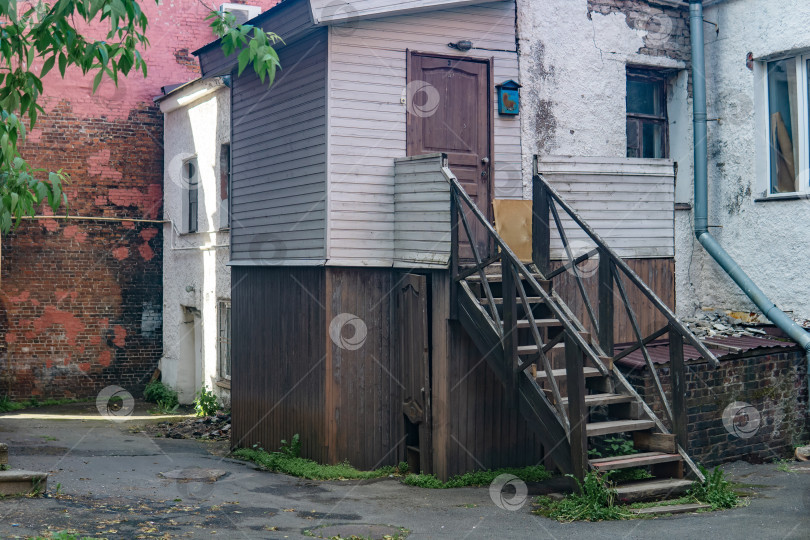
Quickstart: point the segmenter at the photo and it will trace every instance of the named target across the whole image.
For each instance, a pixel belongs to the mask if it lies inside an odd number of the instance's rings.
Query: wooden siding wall
[[[496,2],[486,4],[367,20],[353,21],[348,26],[330,27],[329,44],[329,141],[330,151],[328,256],[332,264],[390,265],[394,255],[394,159],[406,156],[406,107],[400,102],[406,87],[406,50],[465,55],[447,48],[447,43],[471,38],[475,46],[494,50],[471,50],[466,56],[494,58],[494,83],[519,78],[515,39],[515,2]],[[493,158],[496,198],[518,198],[522,197],[520,123],[519,117],[497,116],[497,100],[493,97],[493,106],[495,154]]]
[[[331,338],[327,344],[326,373],[326,428],[329,447],[329,461],[333,463],[348,459],[355,466],[362,469],[371,469],[386,465],[394,465],[404,458],[404,422],[402,408],[402,369],[392,341],[393,305],[398,274],[390,269],[327,268],[327,319],[331,321],[340,314],[351,314],[364,323],[367,331],[365,339],[360,347],[354,350],[338,346]],[[340,335],[352,339],[356,330],[347,324]]]
[[[338,3],[333,0],[310,0],[313,20],[318,24],[334,21],[349,21],[350,25],[356,18],[367,17],[386,13],[422,10],[438,6],[455,6],[485,3],[487,0],[402,0],[398,1],[392,0],[354,0],[350,3]]]
[[[394,200],[395,215],[394,236],[394,266],[414,267],[435,266],[446,267],[450,258],[451,244],[450,207],[450,185],[441,170],[442,164],[442,154],[436,154],[418,158],[403,158],[396,160]]]
[[[674,166],[670,160],[598,158],[565,158],[549,157],[540,164],[540,171],[562,196],[599,235],[622,257],[674,257]],[[572,222],[562,210],[558,209],[567,235],[577,255],[590,251],[594,246],[581,230]],[[566,257],[551,217],[552,221],[552,256],[558,258]]]
[[[324,393],[327,323],[325,309],[325,281],[323,268],[237,267],[232,268],[232,445],[246,447],[258,443],[267,450],[276,450],[282,438],[288,440],[296,433],[300,433],[303,456],[323,462],[327,459],[324,426]]]
[[[625,261],[639,276],[671,309],[675,309],[675,261],[671,258],[658,258],[654,259],[625,259]],[[652,305],[649,301],[628,279],[623,277],[624,286],[644,337],[664,326],[667,321]],[[584,304],[573,274],[569,272],[564,272],[554,279],[554,288],[586,327],[595,336]],[[617,287],[614,284],[614,321],[615,343],[635,341],[635,335]],[[583,266],[583,282],[590,300],[595,310],[598,303],[598,280],[597,263],[595,259]],[[552,262],[552,269],[560,267],[562,262]]]
[[[234,77],[232,87],[232,220],[231,261],[235,264],[319,264],[325,259],[326,197],[326,73],[327,30],[321,29],[279,50],[283,68],[270,88],[249,69],[240,77]]]
[[[450,276],[448,272],[433,272],[432,382],[434,438],[434,471],[441,478],[479,469],[542,464],[543,451],[541,442],[517,409],[515,400],[503,387],[462,327],[448,321]]]

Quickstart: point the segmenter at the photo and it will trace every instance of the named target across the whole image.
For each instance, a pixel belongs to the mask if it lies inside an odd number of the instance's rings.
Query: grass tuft
[[[403,479],[403,483],[413,486],[431,489],[443,489],[474,486],[482,486],[491,484],[498,475],[505,474],[511,474],[527,482],[539,482],[549,479],[552,475],[541,465],[519,468],[507,468],[492,470],[480,470],[451,477],[447,482],[443,482],[434,475],[420,474],[409,474]]]
[[[377,478],[387,476],[397,472],[395,467],[387,466],[371,471],[360,471],[346,462],[333,465],[323,465],[311,460],[300,457],[300,439],[297,433],[289,444],[284,440],[278,452],[268,452],[259,447],[238,449],[231,453],[233,457],[253,462],[270,471],[283,473],[312,480],[341,480]]]

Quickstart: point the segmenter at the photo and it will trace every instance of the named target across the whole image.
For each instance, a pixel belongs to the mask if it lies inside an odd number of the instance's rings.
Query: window
[[[230,144],[222,144],[220,148],[220,228],[227,228],[229,225],[229,197],[231,176],[230,163]]]
[[[191,233],[198,231],[198,170],[196,158],[186,161],[183,165],[183,175],[186,187],[185,198],[185,210],[184,215],[185,232]]]
[[[669,156],[666,90],[667,81],[664,73],[654,70],[632,68],[627,70],[626,112],[627,157],[644,158],[665,158]]]
[[[768,137],[768,181],[770,194],[802,192],[810,191],[807,175],[801,173],[807,169],[810,158],[808,131],[809,121],[808,86],[810,74],[810,55],[790,57],[767,62],[765,66],[767,71],[766,99],[767,107]]]
[[[220,379],[230,380],[231,376],[231,304],[230,300],[220,300],[218,303],[218,370]]]

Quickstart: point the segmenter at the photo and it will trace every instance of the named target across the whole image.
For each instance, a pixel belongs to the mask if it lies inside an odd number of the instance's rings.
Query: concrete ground
[[[336,524],[393,526],[411,530],[409,538],[610,538],[667,538],[713,540],[748,538],[771,539],[810,538],[810,467],[791,462],[789,473],[778,469],[776,464],[752,465],[736,462],[725,467],[735,480],[746,483],[755,494],[748,506],[724,512],[616,522],[562,524],[532,514],[528,503],[516,511],[503,510],[493,503],[487,488],[432,490],[409,487],[392,478],[369,482],[316,482],[255,470],[251,465],[225,458],[225,444],[186,440],[152,439],[132,428],[151,420],[139,406],[128,420],[116,423],[99,415],[93,403],[53,409],[46,408],[0,415],[0,440],[9,444],[11,467],[49,471],[48,496],[39,498],[8,498],[0,500],[0,538],[25,538],[67,529],[95,537],[120,538],[305,538],[305,532]],[[191,468],[214,469],[205,474],[224,474],[214,483],[183,482],[160,475],[181,476]],[[377,536],[394,528],[365,529]],[[325,529],[330,535],[340,528]]]

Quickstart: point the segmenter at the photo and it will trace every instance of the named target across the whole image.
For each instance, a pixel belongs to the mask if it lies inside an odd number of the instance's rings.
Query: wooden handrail
[[[593,349],[585,340],[553,298],[542,288],[529,270],[497,233],[491,224],[472,200],[451,170],[445,164],[442,168],[442,172],[450,184],[452,192],[456,201],[463,201],[473,215],[485,229],[489,237],[504,254],[511,263],[549,307],[557,319],[561,321],[566,334],[570,334],[572,339],[581,350],[585,352],[596,367],[603,375],[607,375],[608,371],[598,354]],[[464,220],[463,212],[457,208],[456,213]],[[481,264],[480,258],[477,258],[476,263]],[[482,280],[487,279],[482,274]],[[470,236],[471,243],[475,243]],[[457,224],[451,225],[456,228]],[[465,231],[470,234],[469,230]]]
[[[560,195],[556,189],[536,170],[533,181],[541,183],[547,196],[562,208],[566,213],[600,249],[600,256],[606,254],[614,265],[647,297],[656,309],[663,314],[674,329],[699,352],[702,357],[707,360],[715,367],[719,367],[719,361],[715,356],[678,318],[669,308],[641,279],[609,246],[579,215]]]

